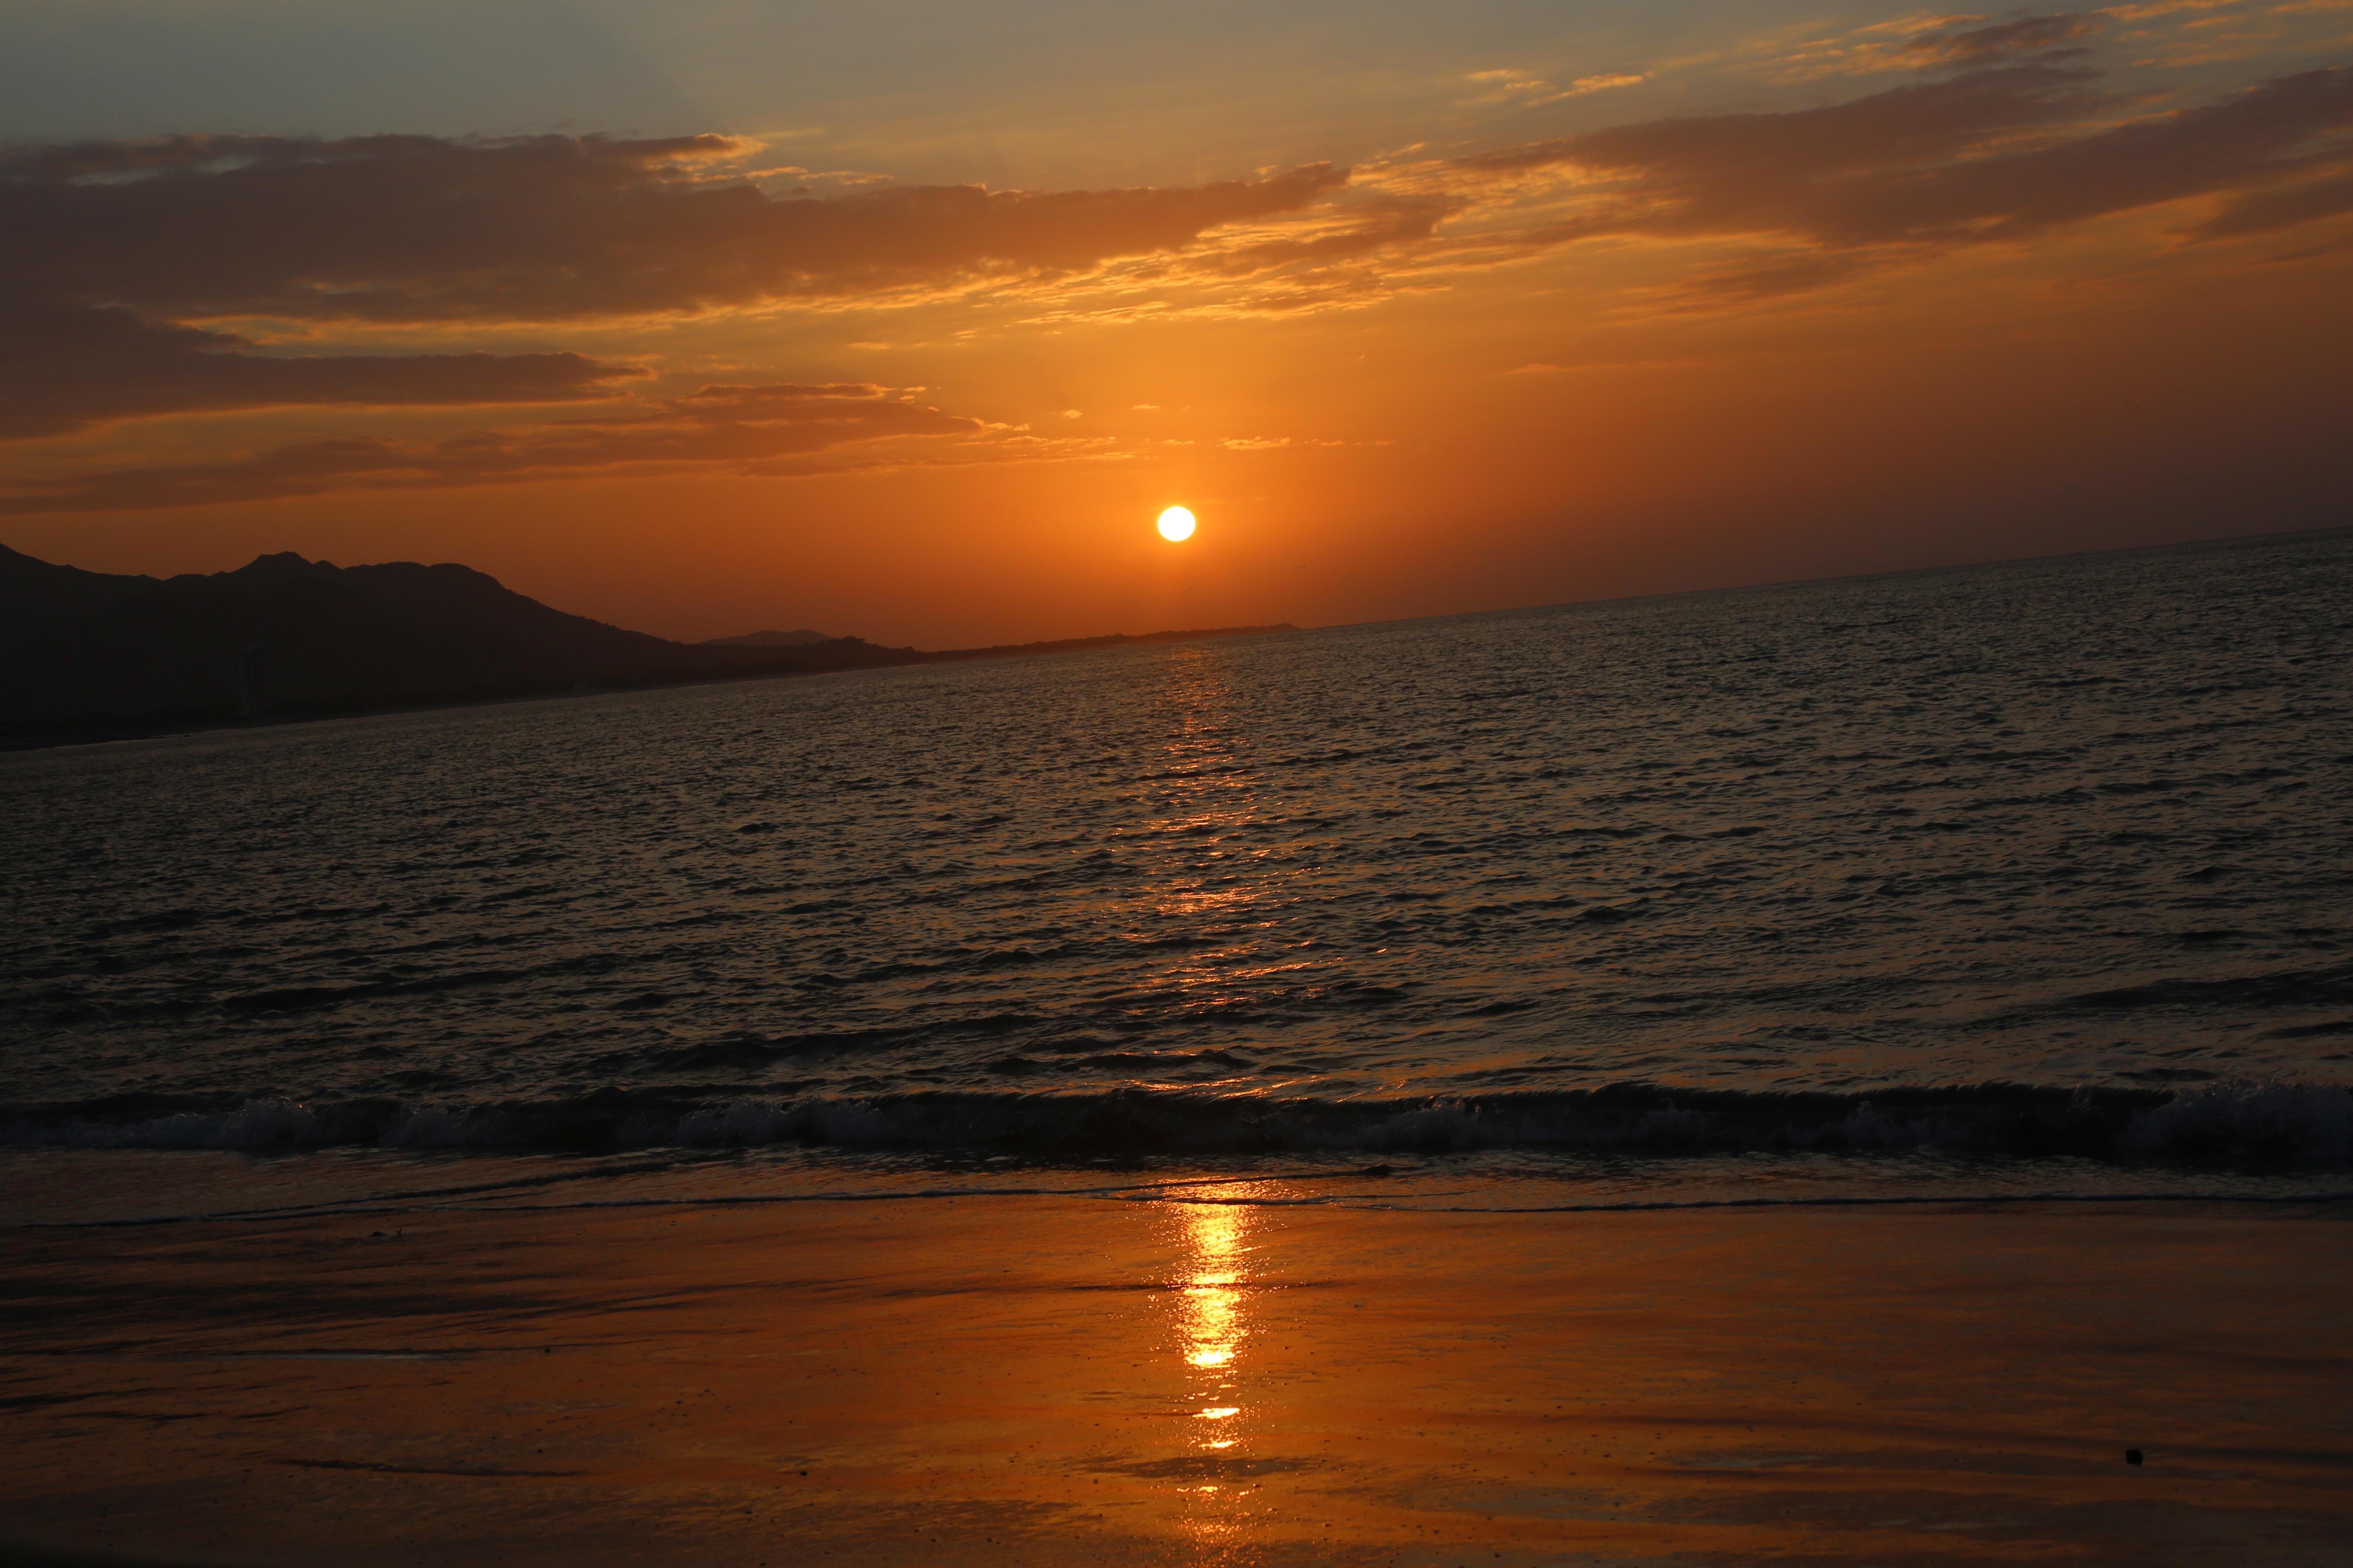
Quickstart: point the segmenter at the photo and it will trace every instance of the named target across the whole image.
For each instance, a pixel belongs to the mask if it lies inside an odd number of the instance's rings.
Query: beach
[[[2353,1357],[2343,1334],[2353,1263],[2343,1205],[2050,1203],[1466,1214],[1378,1208],[1378,1182],[1202,1179],[1103,1194],[882,1196],[580,1206],[364,1205],[325,1214],[19,1228],[6,1275],[0,1535],[20,1554],[67,1550],[157,1563],[2339,1563],[2353,1560]]]

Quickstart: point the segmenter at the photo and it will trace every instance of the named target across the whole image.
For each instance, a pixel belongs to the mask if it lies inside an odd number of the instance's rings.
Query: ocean
[[[0,755],[0,1141],[14,1219],[136,1217],[160,1204],[228,1211],[333,1202],[722,1201],[922,1190],[1141,1191],[1209,1179],[1280,1178],[1287,1200],[1480,1207],[2307,1194],[2353,1186],[2353,541],[2341,531],[1092,652],[411,712]]]

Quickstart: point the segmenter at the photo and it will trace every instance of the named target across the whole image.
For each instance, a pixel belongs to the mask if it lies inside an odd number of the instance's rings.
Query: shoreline
[[[227,1147],[0,1146],[0,1233],[259,1225],[347,1217],[758,1210],[827,1205],[1196,1201],[1249,1208],[1324,1208],[1341,1212],[1532,1216],[2069,1208],[2308,1210],[2353,1209],[2353,1173],[2340,1162],[2265,1166],[2227,1162],[2114,1162],[2078,1158],[2007,1159],[1956,1165],[1930,1151],[1854,1152],[1787,1151],[1636,1159],[1469,1152],[1344,1158],[1169,1156],[1097,1163],[786,1145],[728,1149],[641,1148],[619,1152],[346,1147],[254,1152]]]
[[[18,1233],[0,1321],[9,1423],[0,1490],[14,1547],[186,1563],[1677,1563],[2331,1562],[2353,1523],[2353,1366],[2340,1331],[2353,1267],[2342,1207],[2109,1204],[1472,1214],[1285,1205],[1279,1182],[1134,1198],[954,1196],[919,1202],[418,1211],[396,1227],[359,1213]]]

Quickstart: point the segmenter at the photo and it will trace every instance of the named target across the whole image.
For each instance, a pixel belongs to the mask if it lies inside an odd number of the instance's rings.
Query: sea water
[[[231,1207],[363,1193],[534,1190],[590,1180],[602,1194],[745,1196],[976,1182],[1110,1190],[1251,1171],[1378,1201],[1625,1202],[2022,1193],[2290,1193],[2353,1180],[2353,537],[2344,531],[1238,638],[378,716],[0,755],[0,1131],[18,1215],[131,1211],[180,1150],[235,1151],[205,1179]]]

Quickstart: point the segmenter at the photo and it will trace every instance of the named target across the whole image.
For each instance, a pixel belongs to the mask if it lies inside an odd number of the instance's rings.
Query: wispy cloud
[[[953,415],[875,384],[715,385],[607,416],[569,420],[518,429],[491,429],[436,440],[354,437],[283,445],[225,461],[87,473],[39,482],[0,487],[0,513],[157,509],[277,499],[345,489],[432,489],[604,474],[672,472],[683,468],[750,473],[803,472],[810,457],[894,443],[1001,442],[1009,437],[975,418]]]
[[[568,353],[305,354],[288,351],[286,328],[468,331],[697,313],[793,301],[865,300],[1073,278],[1121,258],[1185,251],[1216,230],[1313,208],[1347,177],[1327,166],[1198,186],[1042,193],[892,185],[818,196],[800,184],[776,195],[745,175],[756,146],[718,135],[638,142],[553,136],[491,142],[385,135],[337,141],[226,136],[0,150],[0,438],[54,436],[133,416],[222,412],[296,404],[466,405],[605,396],[641,370]],[[1271,242],[1327,250],[1352,243],[1338,234]]]
[[[1920,63],[1976,65],[2016,56],[2079,49],[2083,43],[2103,30],[2104,19],[2095,14],[2028,16],[1989,25],[1925,33],[1906,40],[1901,47],[1903,53]]]
[[[2353,72],[2335,68],[2284,77],[2208,103],[2157,114],[2124,115],[2084,68],[2027,63],[1972,70],[1810,110],[1647,121],[1464,157],[1395,174],[1419,187],[1451,186],[1467,205],[1480,181],[1547,219],[1466,239],[1463,247],[1490,260],[1614,237],[1737,241],[1756,248],[1751,258],[1693,278],[1698,289],[1739,298],[1818,288],[1870,271],[1963,248],[2023,241],[2105,217],[2201,197],[2211,209],[2184,233],[2210,237],[2264,232],[2353,210]]]
[[[0,300],[0,440],[50,437],[125,418],[298,405],[446,406],[563,402],[606,395],[645,372],[634,366],[604,363],[569,353],[494,355],[481,353],[399,355],[264,355],[236,334],[149,320],[120,308]]]
[[[1535,107],[1608,90],[1639,85],[1649,79],[1645,73],[1601,73],[1577,78],[1562,87],[1546,79],[1513,68],[1496,68],[1470,73],[1467,79],[1478,88],[1472,102],[1481,104],[1509,104],[1520,107]]]
[[[721,136],[634,142],[555,136],[480,142],[389,135],[337,141],[205,137],[0,153],[0,298],[121,306],[164,319],[255,318],[427,323],[557,322],[613,316],[675,313],[911,288],[937,289],[1083,272],[1113,258],[1183,248],[1219,226],[1303,209],[1345,182],[1345,172],[1320,165],[1260,179],[1176,187],[1039,193],[965,186],[887,186],[833,195],[771,195],[725,167],[746,150]]]

